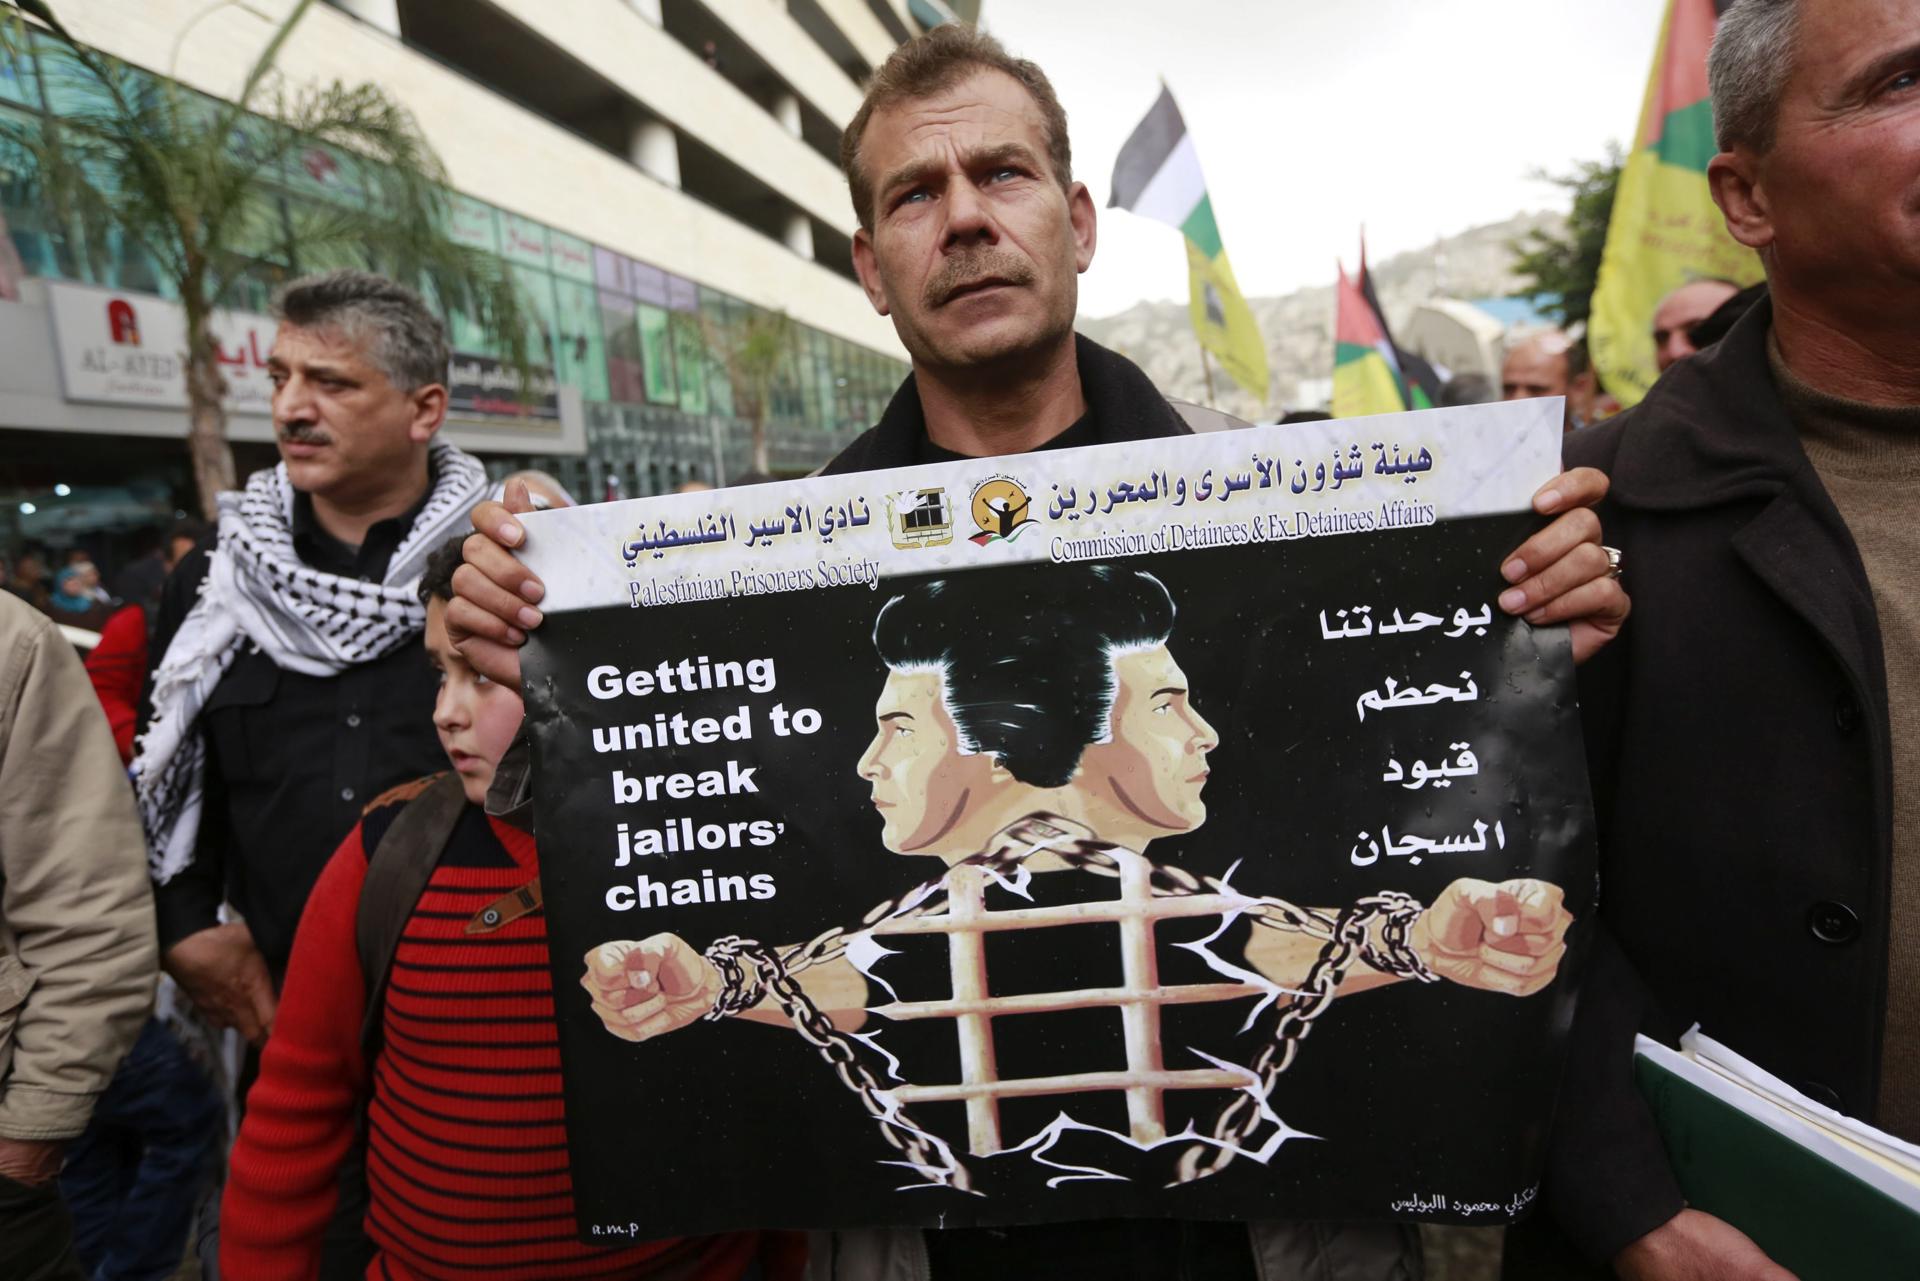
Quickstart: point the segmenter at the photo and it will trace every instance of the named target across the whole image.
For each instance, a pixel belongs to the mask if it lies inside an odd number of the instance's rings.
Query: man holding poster
[[[1367,1046],[1325,1052],[1313,1094],[1386,1074],[1393,1082],[1341,1117],[1336,1165],[1373,1150],[1371,1174],[1328,1178],[1284,1121],[1268,1127],[1290,1175],[1251,1160],[1170,1191],[1155,1139],[1133,1140],[1135,1114],[1159,1098],[1169,1143],[1191,1148],[1234,1095],[1264,1119],[1276,1102],[1248,1080],[1246,1040],[1206,1067],[1207,1049],[1257,1034],[1293,1062],[1302,996],[1254,967],[1244,938],[1214,950],[1208,940],[1268,907],[1233,881],[1334,905],[1380,894],[1389,868],[1412,900],[1462,905],[1490,932],[1507,913],[1448,895],[1457,880],[1592,885],[1579,853],[1589,835],[1563,677],[1541,651],[1564,643],[1518,625],[1570,621],[1576,659],[1604,644],[1627,613],[1586,506],[1605,490],[1597,472],[1556,477],[1557,411],[1495,406],[1375,443],[1241,432],[1168,442],[1187,428],[1134,365],[1072,334],[1076,277],[1094,255],[1094,208],[1070,174],[1064,120],[1043,75],[964,28],[946,27],[901,49],[878,75],[843,149],[859,215],[855,258],[876,308],[893,317],[915,368],[879,424],[827,470],[846,478],[759,489],[760,503],[651,502],[639,530],[620,508],[592,509],[542,541],[496,504],[478,510],[450,621],[477,667],[517,680],[517,650],[553,592],[530,704],[540,758],[540,822],[555,851],[556,980],[579,981],[584,951],[622,936],[791,940],[838,921],[884,948],[823,1030],[755,1048],[751,1080],[711,1057],[727,1051],[700,1028],[625,1048],[584,1000],[561,1016],[584,1222],[588,1232],[659,1234],[746,1216],[768,1224],[946,1223],[929,1241],[936,1276],[1106,1266],[1108,1275],[1165,1276],[1212,1259],[1224,1275],[1252,1275],[1245,1235],[1194,1220],[1309,1216],[1505,1220],[1529,1201],[1526,1142],[1442,1189],[1403,1150],[1410,1137],[1472,1163],[1482,1136],[1536,1124],[1550,1094],[1567,985],[1545,1001],[1508,1001],[1474,1039],[1513,1052],[1482,1074],[1447,1078],[1444,1135],[1417,1070],[1434,1038],[1409,1034],[1393,992]],[[1236,773],[1214,785],[1232,819],[1169,829],[1165,887],[1140,852],[1094,827],[1097,795],[957,857],[978,872],[978,897],[928,896],[896,913],[873,906],[902,882],[875,879],[873,807],[887,751],[838,753],[855,724],[873,725],[874,639],[872,594],[811,590],[853,584],[911,597],[928,570],[989,570],[1001,609],[943,617],[941,632],[1057,636],[1013,601],[1048,598],[1075,562],[1149,553],[1149,570],[1192,621],[1180,664],[1216,704]],[[598,706],[563,654],[635,672],[695,654],[742,665],[751,636],[780,636],[778,677],[757,700],[696,685],[673,711],[712,736],[674,749],[668,773],[644,757],[639,706]],[[911,1179],[894,1163],[909,1126],[874,1127],[876,1105],[954,1150],[975,1148],[973,1114],[996,1113],[1003,1139],[978,1192]],[[1312,1248],[1391,1277],[1411,1238],[1390,1228],[1256,1232],[1272,1276]],[[645,1112],[657,1150],[708,1154],[731,1177],[676,1194],[619,1164],[621,1097]],[[827,1030],[864,1038],[881,1021],[904,1074],[864,1089]],[[615,833],[622,819],[717,851],[696,868],[680,849],[636,875]],[[1310,943],[1331,968],[1391,957],[1387,921]],[[1396,564],[1366,565],[1364,602],[1332,532],[1391,531]],[[1363,837],[1334,795],[1369,770],[1396,813]],[[1527,924],[1529,977],[1551,977],[1564,923],[1557,902]],[[1134,1010],[1154,1013],[1183,1061],[1138,1076]],[[951,987],[931,1003],[904,989],[879,1018],[868,1006],[891,964]],[[937,757],[941,787],[1009,766],[979,745]],[[1046,473],[998,474],[986,461],[922,471],[915,466],[1043,449]],[[1114,1217],[1186,1220],[968,1232],[962,1225]],[[609,632],[615,605],[667,605],[666,625]],[[577,739],[622,712],[618,763]],[[1110,775],[1142,815],[1156,808],[1130,770]],[[1535,521],[1510,515],[1532,505],[1560,517],[1499,560]],[[1162,681],[1137,714],[1180,719]],[[1113,928],[1165,938],[1110,957]],[[1208,914],[1158,921],[1165,904],[1206,897]],[[1022,877],[1044,858],[1098,875]],[[1271,862],[1282,850],[1329,875],[1297,876]],[[973,499],[1026,521],[973,522]],[[618,929],[621,911],[644,910],[661,928]],[[1514,585],[1490,608],[1484,564]],[[1311,655],[1341,681],[1294,679]],[[1165,895],[1179,869],[1209,894]],[[931,1084],[908,1084],[907,1061],[933,1062]],[[736,1006],[770,977],[743,968]],[[1005,975],[968,995],[953,975]],[[1021,661],[1050,672],[1059,656],[1041,646]],[[1367,653],[1394,673],[1345,671]],[[1074,1076],[1070,1112],[1050,1084]],[[546,584],[505,549],[524,546]],[[1455,876],[1462,855],[1490,876]],[[1082,458],[1071,445],[1126,445]],[[578,833],[577,868],[557,866]]]

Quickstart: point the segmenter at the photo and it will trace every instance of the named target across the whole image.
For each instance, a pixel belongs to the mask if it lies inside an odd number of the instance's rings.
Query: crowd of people
[[[281,464],[221,498],[217,528],[179,527],[104,593],[91,562],[16,556],[0,605],[0,1276],[165,1278],[189,1254],[208,1278],[647,1277],[694,1281],[1012,1277],[1417,1278],[1419,1238],[1407,1224],[1131,1221],[943,1231],[750,1232],[589,1248],[575,1236],[520,692],[518,649],[542,622],[543,585],[521,564],[522,513],[569,498],[535,475],[490,486],[478,462],[445,442],[447,333],[419,295],[383,277],[344,270],[294,281],[279,294],[269,371]],[[1641,405],[1597,423],[1599,390],[1578,340],[1553,332],[1513,346],[1496,388],[1460,388],[1460,399],[1565,395],[1567,468],[1534,496],[1542,527],[1486,573],[1508,615],[1571,631],[1602,850],[1599,920],[1579,923],[1585,963],[1539,1213],[1507,1236],[1510,1277],[1787,1278],[1738,1229],[1686,1204],[1630,1068],[1636,1031],[1672,1037],[1695,1020],[1821,1102],[1920,1140],[1920,535],[1908,496],[1920,467],[1920,0],[1737,0],[1722,16],[1709,68],[1720,152],[1708,175],[1730,230],[1766,264],[1764,289],[1689,281],[1648,317],[1664,374]],[[1187,434],[1195,428],[1130,361],[1073,332],[1078,278],[1095,260],[1096,208],[1073,174],[1065,116],[1042,70],[954,23],[902,46],[875,75],[843,139],[859,280],[912,356],[912,371],[876,425],[826,466],[831,474]],[[103,633],[84,669],[55,621]],[[246,1052],[223,1059],[206,1029],[231,1030]]]

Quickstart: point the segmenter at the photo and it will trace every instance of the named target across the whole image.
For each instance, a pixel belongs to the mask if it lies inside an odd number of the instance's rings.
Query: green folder
[[[1786,1110],[1664,1046],[1642,1038],[1636,1060],[1636,1079],[1654,1114],[1687,1203],[1736,1226],[1802,1281],[1920,1281],[1920,1186],[1877,1165]]]

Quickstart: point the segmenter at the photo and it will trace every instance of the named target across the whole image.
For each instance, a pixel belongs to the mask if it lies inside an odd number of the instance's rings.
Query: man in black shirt
[[[1065,115],[1042,71],[967,26],[951,23],[901,47],[877,73],[842,140],[842,158],[860,225],[854,239],[854,263],[874,309],[891,317],[914,367],[878,423],[826,467],[829,474],[1186,434],[1187,422],[1133,363],[1074,333],[1078,275],[1092,263],[1096,212],[1086,187],[1072,180]],[[1417,1239],[1393,1225],[1260,1225],[1253,1238],[1238,1224],[1110,1222],[930,1232],[924,1245],[896,1233],[840,1242],[840,1276],[928,1275],[936,1278],[1065,1276],[1235,1278],[1266,1276],[1338,1275],[1380,1281],[1417,1275]],[[1605,495],[1605,477],[1586,469],[1561,474],[1535,497],[1537,511],[1561,515],[1504,561],[1502,608],[1537,625],[1570,623],[1576,660],[1584,659],[1617,633],[1629,606],[1598,543],[1599,523],[1587,507]],[[525,533],[511,513],[531,509],[515,491],[510,507],[490,502],[477,507],[448,615],[449,634],[474,667],[496,680],[519,680],[518,646],[539,622],[543,587],[511,554]]]
[[[183,559],[164,590],[153,653],[152,716],[135,767],[155,870],[159,933],[165,966],[207,1018],[258,1043],[271,1027],[277,987],[308,892],[335,846],[378,793],[444,766],[431,718],[438,683],[417,642],[422,623],[411,591],[426,555],[461,525],[487,483],[477,461],[434,439],[445,415],[448,348],[442,323],[415,293],[378,276],[341,271],[293,283],[275,303],[280,324],[268,364],[281,466],[251,478],[244,493],[222,494],[219,534]],[[235,919],[219,920],[223,901]]]

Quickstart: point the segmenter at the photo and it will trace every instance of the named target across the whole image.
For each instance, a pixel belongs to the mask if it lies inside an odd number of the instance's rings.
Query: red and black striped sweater
[[[467,807],[394,955],[384,1018],[384,1044],[372,1067],[367,1162],[370,1202],[366,1225],[378,1252],[367,1276],[398,1281],[433,1278],[671,1278],[675,1281],[735,1281],[758,1253],[758,1233],[648,1242],[608,1252],[576,1241],[544,913],[535,911],[484,935],[463,932],[474,914],[539,873],[533,838]],[[307,1281],[317,1275],[323,1234],[336,1206],[338,1169],[352,1141],[369,1076],[360,1041],[366,991],[355,944],[355,921],[368,856],[403,805],[407,788],[374,804],[327,865],[303,913],[273,1029],[231,1161],[221,1216],[221,1272],[240,1281]]]

